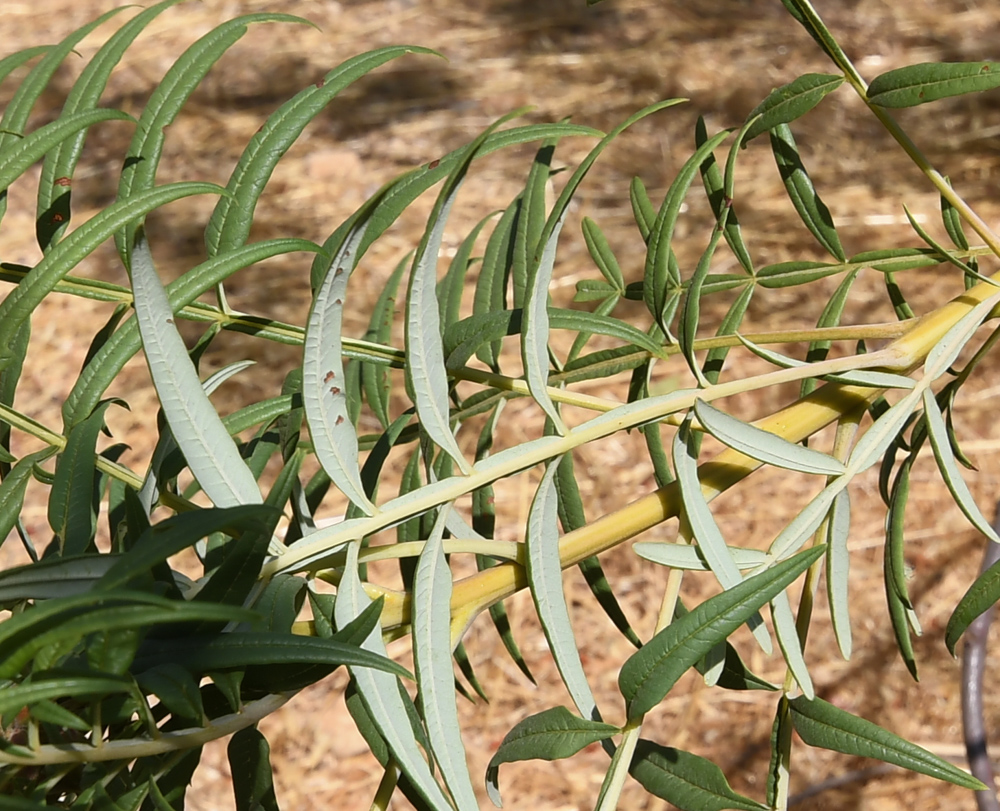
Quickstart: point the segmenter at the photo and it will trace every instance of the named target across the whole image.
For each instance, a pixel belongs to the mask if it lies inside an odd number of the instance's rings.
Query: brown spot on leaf
[[[327,372],[324,378],[324,384],[328,384],[335,378],[335,374],[332,370]]]
[[[63,187],[69,187],[72,183],[71,178],[63,176],[58,178],[54,181],[55,185]]]
[[[344,422],[344,417],[342,416],[338,416],[335,421],[335,425],[339,426],[340,425]]]
[[[342,390],[338,387],[334,386],[330,388],[330,393],[335,396],[340,394]]]
[[[429,163],[428,168],[430,170],[436,169],[440,164],[440,159],[435,159]]]

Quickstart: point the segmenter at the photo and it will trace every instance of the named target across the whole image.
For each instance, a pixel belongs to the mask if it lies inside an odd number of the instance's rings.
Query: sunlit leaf
[[[789,700],[794,728],[807,744],[851,755],[872,758],[974,790],[983,790],[983,784],[967,773],[928,751],[897,736],[889,731],[820,699],[807,700],[804,696]]]
[[[811,110],[828,94],[839,87],[845,81],[843,76],[824,74],[807,73],[800,76],[791,82],[770,92],[767,98],[750,112],[747,120],[760,116],[750,127],[744,140],[748,142],[760,134],[782,124],[787,124],[801,117]]]
[[[486,790],[496,807],[502,807],[498,783],[499,766],[505,763],[536,759],[552,761],[570,757],[589,745],[612,736],[620,731],[617,727],[601,722],[583,719],[575,715],[564,707],[554,707],[520,721],[504,738],[488,765],[486,772]]]
[[[619,687],[626,700],[629,720],[637,720],[658,704],[681,676],[713,647],[727,637],[795,579],[825,551],[823,547],[814,547],[776,565],[771,568],[708,600],[658,633],[645,646],[626,661],[619,674]]]
[[[912,65],[889,71],[873,79],[868,88],[868,98],[872,103],[882,107],[895,108],[910,107],[944,98],[993,89],[1000,86],[1000,64],[992,62],[935,62]]]

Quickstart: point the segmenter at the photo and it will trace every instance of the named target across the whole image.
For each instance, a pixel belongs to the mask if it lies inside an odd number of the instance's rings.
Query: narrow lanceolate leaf
[[[39,245],[44,251],[65,232],[69,224],[71,209],[70,203],[72,178],[84,145],[86,132],[80,131],[60,143],[47,153],[38,185],[36,231]],[[68,95],[61,111],[60,120],[73,114],[94,109],[97,105],[112,71],[130,45],[146,26],[165,9],[177,4],[181,0],[164,0],[144,10],[123,25],[105,42],[87,64]]]
[[[452,432],[448,398],[449,386],[444,359],[440,313],[436,293],[436,270],[443,233],[452,206],[470,165],[493,130],[507,119],[501,119],[472,142],[466,149],[448,177],[438,197],[417,251],[410,277],[407,297],[405,338],[407,355],[406,378],[422,428],[432,440],[456,462],[463,473],[469,473],[471,468],[463,456]]]
[[[136,315],[148,366],[168,424],[192,472],[207,495],[217,506],[224,507],[263,502],[257,483],[204,391],[174,323],[172,310],[156,270],[143,232],[139,230],[132,250],[133,260],[132,276]]]
[[[118,120],[133,121],[132,117],[118,110],[106,109],[96,109],[75,113],[58,119],[37,129],[0,153],[0,192],[4,191],[33,164],[54,147],[71,136],[101,121]]]
[[[732,790],[720,768],[711,761],[685,751],[662,746],[644,739],[638,742],[628,771],[647,791],[685,811],[725,811],[729,809],[739,809],[743,811],[764,811],[765,806]]]
[[[774,434],[743,422],[701,400],[696,400],[694,408],[695,414],[703,427],[717,439],[732,448],[760,461],[779,467],[800,472],[824,475],[838,475],[844,472],[844,465],[828,454],[790,442]]]
[[[52,454],[51,450],[37,452],[24,457],[11,469],[0,484],[0,539],[6,539],[20,516],[27,485],[30,480],[34,464],[42,461]]]
[[[223,54],[245,34],[249,24],[256,22],[282,22],[309,23],[301,18],[286,14],[270,13],[256,13],[235,18],[222,24],[203,36],[189,47],[170,67],[153,92],[140,117],[138,126],[129,148],[119,182],[118,199],[123,200],[153,187],[165,139],[166,129],[174,120],[182,107],[207,73]],[[115,241],[120,255],[128,266],[136,223],[132,221],[115,234]]]
[[[476,809],[478,805],[468,768],[455,699],[454,676],[450,657],[445,653],[451,649],[451,611],[452,575],[443,550],[443,535],[450,506],[446,505],[439,510],[438,517],[418,560],[414,582],[414,602],[422,608],[414,615],[413,626],[414,660],[420,700],[431,749],[445,783],[459,808]]]
[[[376,508],[364,491],[360,476],[357,433],[348,413],[347,384],[343,361],[342,331],[344,307],[349,279],[358,245],[364,236],[367,220],[362,220],[349,233],[335,256],[315,295],[307,323],[302,362],[302,388],[304,409],[318,461],[331,479],[350,501],[368,515],[374,514]]]
[[[196,543],[200,539],[217,532],[235,535],[260,529],[260,525],[275,519],[275,510],[263,504],[241,506],[222,509],[214,508],[200,509],[178,514],[150,527],[141,533],[127,553],[117,558],[115,563],[102,577],[94,587],[94,591],[110,591],[124,587],[133,579],[151,571],[159,564]]]
[[[91,416],[70,431],[65,449],[58,457],[56,471],[48,506],[48,517],[50,525],[59,539],[60,554],[70,556],[82,554],[87,551],[96,531],[97,507],[94,490],[96,473],[96,443],[104,423],[104,414],[113,401],[108,401],[97,408]]]
[[[1000,63],[990,62],[972,62],[942,63],[938,62],[913,65],[893,70],[876,77],[868,87],[868,99],[878,106],[893,108],[910,107],[948,97],[993,89],[1000,86]]]
[[[767,570],[708,600],[658,633],[642,649],[627,660],[618,676],[619,687],[627,703],[628,716],[631,721],[638,720],[660,702],[686,670],[695,664],[716,645],[726,638],[787,586],[824,553],[824,547],[813,547]]]
[[[883,728],[820,699],[807,700],[802,696],[789,700],[794,728],[807,744],[851,755],[872,758],[889,763],[973,790],[984,790],[983,784],[967,773],[928,751],[903,739]]]
[[[138,352],[141,346],[137,325],[134,319],[129,319],[117,329],[89,361],[75,383],[63,406],[63,418],[65,426],[72,426],[89,414],[128,360]],[[315,243],[298,239],[276,239],[256,242],[220,257],[216,257],[196,266],[168,285],[167,290],[172,311],[176,314],[181,308],[190,304],[203,293],[238,270],[265,259],[284,253],[302,250],[315,252],[320,249]]]
[[[829,210],[818,195],[800,157],[794,138],[787,124],[780,124],[771,129],[771,144],[775,159],[790,199],[800,218],[808,229],[824,248],[841,262],[846,262],[846,255],[841,244]]]
[[[267,632],[246,632],[218,634],[205,636],[200,635],[157,641],[155,646],[137,656],[132,668],[136,672],[168,663],[176,663],[197,674],[203,674],[217,670],[238,669],[256,665],[276,667],[281,665],[324,664],[337,666],[346,665],[357,671],[386,673],[394,681],[397,675],[407,675],[407,671],[383,654],[367,650],[335,638],[328,639]],[[213,607],[219,615],[224,608],[232,615],[239,610],[232,607],[211,606],[192,601],[186,604],[205,614]]]
[[[747,120],[760,116],[748,129],[745,140],[747,142],[766,131],[782,124],[788,124],[804,115],[812,109],[828,94],[839,87],[844,82],[844,76],[809,73],[801,76],[789,83],[772,91],[764,101],[752,110]]]
[[[91,554],[72,557],[60,557],[50,556],[39,562],[8,569],[0,573],[0,603],[28,600],[52,599],[86,593],[118,561],[119,556],[113,553],[97,555]]]
[[[411,257],[407,255],[397,265],[390,276],[372,309],[369,325],[364,340],[386,345],[390,341],[395,312],[395,303],[401,279]],[[361,374],[364,393],[369,406],[383,428],[387,430],[392,421],[389,412],[391,389],[388,366],[364,362]]]
[[[555,707],[522,720],[507,734],[489,763],[486,772],[486,787],[489,797],[498,808],[502,806],[498,783],[499,766],[505,763],[535,759],[551,761],[570,757],[592,743],[609,738],[620,731],[617,727],[601,722],[586,720],[573,714],[564,707]]]
[[[123,10],[125,6],[109,11],[71,33],[55,46],[47,46],[22,52],[3,61],[2,76],[39,53],[45,54],[21,83],[5,108],[0,123],[0,154],[4,153],[24,130],[34,104],[45,90],[53,74],[81,40],[100,25]],[[0,218],[6,209],[6,199],[0,200]]]
[[[21,684],[5,688],[0,694],[0,714],[6,715],[45,700],[56,700],[80,696],[100,696],[131,691],[132,687],[129,679],[70,674],[66,673],[52,679],[36,680],[29,684]]]
[[[451,811],[452,807],[421,754],[395,676],[365,668],[351,668],[351,673],[366,709],[381,736],[385,741],[394,759],[413,786],[435,811]],[[343,628],[360,615],[371,602],[361,584],[357,571],[358,543],[352,543],[348,548],[344,575],[339,587],[334,609],[335,620],[338,627]],[[361,646],[366,650],[386,657],[386,650],[381,635],[381,626],[377,625]]]
[[[279,811],[274,789],[269,745],[264,735],[255,727],[250,727],[237,732],[231,739],[226,750],[233,779],[233,787],[236,811]]]
[[[345,88],[372,70],[391,60],[408,53],[435,53],[427,49],[414,46],[394,46],[376,50],[353,57],[332,70],[321,80],[301,91],[272,114],[247,145],[227,185],[229,194],[220,198],[206,229],[206,247],[209,257],[228,251],[245,243],[249,235],[257,202],[277,163],[298,137],[310,121]]]
[[[789,669],[805,696],[812,699],[815,695],[815,691],[805,662],[793,612],[786,592],[780,592],[771,602],[772,621],[781,650]]]
[[[945,373],[958,356],[971,336],[1000,300],[1000,290],[974,307],[948,330],[942,338],[927,355],[924,364],[924,376],[933,380]]]
[[[733,144],[727,164],[727,173],[724,177],[713,154],[709,154],[700,167],[704,188],[717,223],[723,223],[726,240],[743,269],[749,274],[754,274],[753,262],[742,234],[740,224],[732,204],[733,189],[730,183],[730,168],[743,141],[739,141]],[[708,139],[707,129],[703,117],[699,116],[695,130],[695,142],[698,147]]]
[[[1000,538],[980,510],[960,473],[949,437],[949,432],[942,413],[933,392],[928,388],[924,393],[923,400],[928,433],[939,469],[953,497],[967,519],[982,533],[995,542],[1000,543]]]
[[[946,629],[945,642],[950,652],[954,655],[956,645],[961,637],[974,620],[1000,600],[1000,561],[981,574],[963,596],[951,616]]]
[[[643,282],[643,299],[649,311],[665,334],[670,335],[669,321],[672,316],[672,288],[680,286],[679,274],[675,274],[671,266],[671,242],[674,229],[681,212],[684,199],[703,161],[728,135],[728,131],[722,131],[701,144],[684,165],[673,182],[649,233],[648,246]]]
[[[840,650],[845,659],[850,659],[852,651],[852,638],[849,605],[849,557],[848,544],[850,525],[850,499],[847,489],[840,492],[834,500],[828,519],[826,574],[827,594],[833,626]]]
[[[606,238],[598,225],[588,217],[584,217],[582,224],[582,232],[591,257],[604,277],[620,294],[624,295],[626,286],[620,266]]]
[[[550,648],[561,676],[581,715],[592,720],[601,720],[596,703],[584,672],[572,626],[563,588],[558,546],[558,496],[555,480],[559,463],[558,459],[550,462],[536,493],[529,515],[526,540],[527,546],[526,574],[531,594]]]
[[[678,543],[656,542],[639,542],[632,546],[633,552],[645,559],[660,565],[694,571],[710,571],[709,567],[704,558],[704,553],[699,547]],[[760,567],[768,562],[768,555],[760,550],[729,546],[726,550],[741,571]]]
[[[12,346],[19,329],[42,301],[70,270],[74,268],[113,233],[126,223],[139,220],[148,212],[167,203],[195,194],[218,193],[222,190],[213,184],[186,182],[156,187],[141,195],[112,204],[76,229],[45,256],[7,296],[0,305],[0,369],[10,362]]]
[[[675,435],[672,448],[673,460],[686,518],[707,563],[724,588],[731,589],[744,581],[715,521],[701,488],[697,467],[696,437],[690,427],[691,419],[690,415]],[[769,654],[772,650],[770,636],[759,615],[755,613],[749,617],[749,625],[762,649]]]
[[[566,434],[566,428],[547,390],[548,374],[548,291],[555,260],[558,239],[572,198],[593,164],[610,143],[632,124],[657,111],[680,103],[681,99],[673,99],[652,105],[632,115],[603,138],[579,165],[561,192],[539,237],[535,255],[530,262],[523,310],[522,331],[522,358],[524,365],[526,382],[531,393],[561,435]]]

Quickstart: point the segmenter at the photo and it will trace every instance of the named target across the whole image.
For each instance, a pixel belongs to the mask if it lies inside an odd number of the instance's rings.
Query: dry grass
[[[360,82],[319,117],[284,159],[258,209],[256,238],[290,234],[320,241],[386,179],[455,148],[509,109],[532,103],[531,121],[563,118],[605,129],[646,103],[675,95],[692,102],[641,122],[604,157],[581,193],[574,217],[586,212],[604,227],[630,281],[640,277],[643,253],[628,208],[627,180],[638,174],[658,200],[691,148],[694,119],[704,114],[710,129],[736,125],[771,88],[805,71],[828,69],[807,36],[786,20],[777,0],[614,0],[590,10],[579,0],[350,0],[208,0],[171,9],[143,35],[113,79],[103,103],[136,113],[168,65],[195,38],[234,14],[268,10],[302,14],[320,27],[256,25],[215,68],[171,129],[160,180],[201,179],[224,182],[245,143],[272,108],[334,65],[362,50],[409,41],[439,49],[448,59],[405,57]],[[960,755],[959,672],[941,641],[949,610],[974,576],[982,545],[945,494],[931,461],[915,467],[907,556],[924,636],[917,644],[922,684],[911,682],[894,648],[882,595],[881,538],[883,515],[873,472],[855,485],[851,548],[856,656],[841,661],[822,604],[810,636],[809,657],[819,694],[938,752]],[[932,228],[938,223],[936,196],[846,90],[795,127],[800,147],[851,252],[917,242],[903,225],[902,200]],[[287,809],[366,808],[381,776],[343,709],[341,674],[305,692],[262,725],[272,742],[279,802]],[[845,0],[819,8],[868,76],[911,61],[988,58],[998,12],[991,3]],[[738,791],[761,797],[773,698],[708,690],[692,675],[648,718],[647,736],[715,759]],[[505,657],[489,622],[477,621],[465,642],[492,702],[460,705],[473,772],[478,774],[514,721],[557,703],[568,703],[524,593],[508,603],[514,631],[540,686],[532,687]],[[988,221],[996,221],[998,95],[991,94],[901,115],[914,138]],[[109,313],[102,305],[53,297],[38,313],[18,406],[52,427],[93,332]],[[737,205],[757,263],[817,257],[817,249],[794,219],[765,147],[756,143],[741,157]],[[762,471],[717,501],[716,513],[728,539],[751,546],[764,546],[808,497],[814,484],[774,471]],[[560,810],[591,807],[607,760],[590,749],[570,762],[507,765],[501,777],[507,807]],[[637,438],[625,436],[583,450],[577,458],[587,510],[596,518],[653,489]],[[969,808],[968,793],[894,770],[823,792],[803,804],[818,809]],[[587,671],[610,720],[620,720],[614,676],[630,649],[595,606],[581,577],[571,571],[566,584]],[[302,324],[308,305],[308,261],[294,256],[249,269],[232,281],[230,303],[239,308]],[[960,434],[980,468],[971,485],[984,509],[996,498],[1000,431],[991,406],[997,365],[991,361],[965,390],[957,414]],[[5,50],[54,41],[106,9],[99,0],[3,0],[0,31]],[[259,365],[219,391],[221,410],[276,393],[286,372],[299,362],[293,349],[224,334],[205,358],[209,371],[238,357],[253,356]],[[510,202],[526,174],[532,152],[525,149],[485,160],[453,218],[451,248],[479,217]],[[195,198],[153,214],[149,228],[161,267],[174,275],[198,260],[210,200]],[[111,201],[129,127],[109,123],[94,129],[73,196],[78,218]],[[394,265],[418,240],[424,200],[365,257],[354,284],[351,333],[364,331],[368,308]],[[620,549],[603,561],[627,614],[642,636],[652,630],[662,573]],[[140,468],[155,441],[148,418],[155,406],[142,363],[137,363],[116,384],[133,408],[113,414],[116,437],[132,447],[126,461]],[[750,330],[812,324],[832,286],[823,284],[760,295],[749,316]],[[3,261],[33,263],[33,174],[13,187],[0,245]],[[208,746],[188,807],[207,811],[232,807],[223,746]],[[793,792],[871,764],[799,746],[795,750]],[[554,296],[568,301],[575,280],[595,276],[576,228],[568,227]],[[501,537],[517,540],[533,489],[526,475],[499,491]],[[879,276],[871,273],[860,278],[847,312],[851,322],[891,319]],[[902,280],[919,312],[959,291],[955,278],[931,270]],[[678,255],[687,269],[705,244],[705,205],[692,195],[691,214],[678,231]],[[515,402],[500,442],[509,445],[538,434],[537,411]],[[43,98],[37,123],[53,116],[83,62],[71,58]],[[79,272],[120,282],[124,278],[112,250],[103,249]],[[784,404],[791,391],[742,398],[739,411],[753,417]],[[784,669],[738,637],[740,648],[755,671],[779,681]],[[620,807],[637,810],[667,807],[630,784]],[[711,579],[689,576],[684,585],[689,603],[712,593]],[[558,159],[571,166],[590,145],[577,141],[561,144]],[[44,508],[36,505],[26,518],[40,538],[47,532]],[[1000,723],[1000,702],[987,688],[987,729]],[[104,38],[90,37],[77,50],[88,57]],[[647,538],[671,538],[672,524],[648,532]],[[9,98],[15,82],[0,87],[0,104]],[[996,679],[998,662],[991,656],[987,678]],[[663,381],[683,370],[662,367]],[[754,362],[735,353],[730,364]]]

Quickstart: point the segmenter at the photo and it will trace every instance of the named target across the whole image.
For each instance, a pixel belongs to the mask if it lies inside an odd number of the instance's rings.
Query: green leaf
[[[22,510],[26,488],[31,476],[34,465],[52,455],[53,451],[49,449],[24,456],[6,475],[0,483],[0,538],[6,539],[18,520]]]
[[[911,107],[944,98],[993,89],[1000,86],[1000,64],[992,62],[968,62],[946,63],[937,62],[917,64],[889,71],[876,77],[869,86],[867,95],[870,102],[878,106],[890,108]]]
[[[192,721],[200,726],[204,718],[204,709],[198,684],[189,671],[177,664],[172,662],[159,665],[137,674],[136,680],[144,693],[155,695],[172,715],[178,718]]]
[[[985,788],[979,780],[928,751],[897,736],[889,731],[820,699],[807,700],[802,696],[789,700],[794,728],[807,744],[851,755],[872,758],[973,790],[981,790]]]
[[[625,662],[618,676],[618,686],[627,703],[629,721],[638,720],[661,701],[683,674],[716,645],[725,639],[808,568],[824,551],[824,547],[813,547],[746,580],[734,587],[704,602],[688,614],[663,629]]]
[[[747,811],[763,811],[766,807],[733,791],[718,766],[710,761],[682,750],[665,747],[642,738],[637,745],[628,771],[647,791],[685,811],[723,811],[727,809],[741,809]]]
[[[598,225],[588,217],[584,217],[582,224],[582,232],[589,252],[595,264],[610,285],[624,296],[625,288],[624,277],[618,262],[606,238]]]
[[[736,564],[715,521],[703,492],[698,475],[696,437],[690,427],[692,415],[690,413],[673,438],[672,455],[686,519],[707,563],[724,588],[731,589],[744,581]],[[749,617],[749,627],[763,650],[768,654],[772,650],[770,636],[760,616],[754,612]]]
[[[839,87],[844,82],[844,77],[837,75],[806,73],[789,83],[771,91],[767,98],[751,111],[747,120],[760,116],[749,128],[745,138],[745,143],[778,125],[787,124],[803,116],[817,105],[828,94]]]
[[[641,641],[629,623],[609,583],[599,560],[596,555],[579,562],[578,566],[596,600],[620,632],[637,648],[641,647]],[[567,454],[559,461],[555,481],[558,500],[558,516],[564,532],[570,532],[586,525],[587,521],[581,494],[576,481],[572,454]]]
[[[730,169],[734,162],[736,153],[744,141],[737,141],[732,147],[727,165],[727,176],[725,180],[714,156],[711,152],[699,168],[701,173],[704,187],[717,222],[724,225],[725,237],[729,246],[747,274],[754,274],[753,263],[741,231],[739,221],[732,204],[733,189],[731,184]],[[707,131],[703,116],[699,116],[695,130],[695,143],[698,147],[708,139]]]
[[[275,13],[258,13],[245,15],[229,20],[208,32],[189,47],[169,68],[152,93],[139,119],[137,129],[128,150],[118,187],[118,201],[126,200],[153,188],[167,129],[204,77],[221,56],[246,33],[249,24],[257,22],[289,22],[311,24],[299,17]],[[115,243],[126,267],[130,267],[130,251],[134,243],[137,221],[126,223],[115,235]]]
[[[467,147],[449,175],[436,201],[418,248],[410,275],[406,306],[405,341],[407,354],[406,385],[414,403],[423,431],[456,462],[462,472],[468,474],[471,468],[462,453],[452,432],[448,402],[449,387],[445,363],[439,307],[436,296],[436,267],[445,225],[452,206],[470,165],[493,130],[504,122],[506,118],[500,120],[479,136]]]
[[[473,317],[503,310],[507,307],[507,285],[513,254],[513,244],[522,205],[520,194],[503,213],[488,241],[477,278],[473,303]],[[476,352],[477,357],[495,372],[499,372],[499,354],[502,346],[498,339],[480,347]]]
[[[526,534],[527,556],[525,572],[533,601],[547,641],[560,674],[581,715],[594,720],[601,720],[596,703],[584,672],[563,589],[558,544],[558,498],[555,480],[560,460],[552,460],[546,469],[535,495],[530,509]]]
[[[406,706],[400,692],[399,684],[395,676],[368,668],[351,668],[351,673],[365,708],[379,734],[384,740],[393,757],[413,786],[435,811],[451,811],[451,806],[420,753],[413,728],[409,721]],[[359,616],[370,602],[357,575],[357,554],[359,543],[349,544],[344,574],[340,584],[334,609],[337,625],[343,627]],[[376,626],[363,643],[363,651],[381,658],[385,657],[385,646],[381,638],[380,627]]]
[[[672,302],[672,288],[679,286],[679,275],[671,267],[671,240],[686,195],[700,166],[709,154],[729,135],[729,131],[721,131],[699,146],[678,173],[669,190],[650,232],[643,281],[643,298],[647,308],[664,334],[670,335],[670,317],[676,304]]]
[[[499,766],[505,763],[536,759],[552,761],[570,757],[591,744],[611,737],[620,731],[617,727],[602,722],[586,720],[575,715],[562,706],[549,709],[520,721],[504,738],[488,765],[486,772],[486,790],[495,807],[502,807],[498,783]]]
[[[68,426],[72,426],[88,415],[127,362],[142,347],[136,319],[128,319],[89,360],[75,383],[63,406],[63,421]],[[189,305],[205,292],[240,269],[274,256],[295,251],[319,251],[319,245],[302,239],[276,239],[258,242],[199,264],[168,285],[167,290],[171,308],[175,316],[184,307]],[[262,417],[260,421],[267,421],[268,417]]]
[[[174,323],[172,310],[153,263],[144,232],[139,228],[132,251],[132,277],[137,321],[150,373],[168,423],[190,469],[206,494],[217,506],[226,507],[263,502],[258,486],[204,391]]]
[[[444,347],[447,370],[454,371],[460,369],[484,346],[500,337],[517,334],[521,331],[522,313],[521,309],[512,309],[474,315],[458,322],[448,329],[444,336]],[[578,332],[585,331],[618,339],[645,350],[656,357],[662,354],[661,347],[647,334],[625,322],[615,318],[581,311],[549,308],[549,326],[553,329],[563,329]]]
[[[213,184],[190,182],[160,186],[109,206],[76,229],[45,256],[5,298],[0,305],[0,369],[6,367],[13,358],[11,347],[18,332],[41,302],[56,286],[70,270],[76,267],[117,229],[126,223],[139,220],[149,211],[181,198],[198,194],[219,193],[221,189]],[[89,409],[80,418],[89,415]]]
[[[227,754],[233,781],[236,811],[279,811],[274,789],[269,747],[266,737],[255,727],[249,727],[239,731],[231,738],[227,747]]]
[[[64,233],[69,224],[71,212],[71,189],[69,185],[83,149],[86,133],[79,131],[59,144],[47,154],[38,183],[36,233],[39,246],[45,251]],[[112,71],[130,45],[146,26],[165,9],[177,4],[181,0],[165,0],[145,9],[123,25],[105,42],[87,64],[68,95],[61,111],[60,121],[75,113],[93,110],[97,105]],[[60,214],[62,219],[55,219],[54,214]]]
[[[32,718],[43,723],[56,725],[63,728],[86,732],[91,731],[92,725],[64,707],[50,700],[43,700],[31,707],[29,711]]]
[[[371,51],[351,58],[326,74],[324,78],[304,89],[274,112],[247,145],[227,185],[228,194],[221,197],[206,228],[205,238],[207,253],[211,257],[243,245],[249,236],[256,204],[277,163],[299,136],[309,122],[345,88],[382,64],[409,53],[434,54],[431,50],[415,46],[394,46]],[[307,21],[282,15],[285,20],[300,22]]]
[[[636,223],[644,242],[648,244],[649,240],[657,215],[642,180],[638,177],[633,177],[630,186],[630,202]]]
[[[929,388],[924,391],[923,400],[928,434],[939,469],[952,496],[963,513],[973,526],[993,542],[1000,543],[1000,537],[980,510],[960,473],[953,451],[948,429],[934,393]]]
[[[113,678],[106,676],[94,676],[72,673],[60,673],[47,678],[42,674],[36,674],[31,683],[9,686],[0,692],[0,716],[15,713],[40,701],[61,699],[75,697],[97,697],[118,693],[128,692],[132,690],[131,680]]]
[[[795,618],[791,608],[788,596],[784,591],[775,596],[771,603],[772,620],[780,647],[790,672],[806,697],[812,699],[815,695],[815,690],[805,662]]]
[[[779,690],[777,686],[757,676],[746,667],[735,648],[728,641],[716,646],[713,650],[719,649],[722,654],[721,661],[721,669],[718,673],[712,674],[716,685],[724,689],[741,691],[750,690],[764,690],[773,692]],[[705,656],[695,664],[695,669],[704,676],[709,675],[709,657]],[[675,606],[674,618],[677,619],[690,613],[679,598]]]
[[[824,475],[838,475],[844,472],[844,464],[827,454],[790,442],[774,434],[739,420],[701,400],[695,400],[694,412],[703,428],[724,444],[757,460],[779,467],[804,473]]]
[[[704,551],[698,546],[666,542],[639,542],[632,545],[632,550],[640,557],[660,565],[692,571],[711,571],[704,557]],[[741,547],[727,546],[727,552],[740,570],[748,570],[764,565],[769,561],[768,555],[763,551]]]
[[[452,648],[451,629],[451,611],[452,575],[443,550],[443,538],[449,505],[445,505],[439,511],[437,519],[418,560],[414,581],[413,600],[422,607],[413,617],[414,660],[421,706],[427,729],[430,746],[445,783],[459,808],[478,808],[467,764],[465,747],[462,741],[457,707],[455,701],[454,679],[451,658],[442,653]]]
[[[71,557],[48,557],[38,562],[8,569],[0,572],[0,604],[32,600],[52,599],[86,593],[118,560],[120,556],[112,554],[96,555],[91,554]]]
[[[787,124],[779,124],[770,130],[771,144],[775,159],[789,196],[800,218],[819,243],[841,262],[846,262],[846,255],[841,244],[829,210],[818,195],[803,164],[790,129]]]
[[[104,424],[105,413],[113,401],[108,401],[101,405],[85,420],[71,429],[63,452],[58,456],[55,476],[48,506],[48,520],[59,541],[60,555],[75,556],[89,551],[96,532],[100,493],[95,493],[96,471],[96,442]]]
[[[132,117],[118,110],[98,109],[67,115],[43,126],[17,141],[16,145],[5,147],[0,156],[0,193],[4,191],[33,164],[53,148],[73,135],[100,121],[119,120],[135,121]]]
[[[213,671],[240,669],[259,665],[271,668],[281,665],[319,664],[375,670],[410,678],[408,671],[385,656],[333,638],[328,639],[267,632],[240,632],[162,640],[156,640],[140,651],[132,666],[133,672],[142,672],[165,663],[175,663],[196,674],[203,674]]]
[[[661,631],[642,648],[625,662],[619,675],[619,687],[627,702],[628,716],[631,721],[638,720],[660,702],[686,670],[692,666],[786,587],[825,552],[824,547],[814,547],[776,565],[705,602]]]
[[[174,601],[161,599],[151,605],[115,605],[108,607],[97,607],[81,615],[66,619],[58,625],[25,641],[0,663],[0,678],[13,678],[44,648],[65,643],[74,643],[91,633],[102,632],[107,633],[128,629],[140,629],[150,626],[169,623],[192,623],[204,621],[219,621],[224,622],[248,620],[256,616],[253,612],[237,607],[194,602]]]
[[[302,363],[302,386],[304,410],[315,452],[320,465],[346,497],[366,515],[373,515],[377,510],[364,491],[360,476],[357,433],[348,411],[348,383],[344,372],[342,332],[344,307],[351,270],[355,261],[354,256],[367,228],[367,218],[360,218],[356,228],[350,230],[334,255],[314,297],[307,322]]]
[[[956,645],[961,637],[974,620],[997,603],[1000,598],[1000,561],[984,571],[969,588],[958,603],[949,619],[945,634],[945,642],[949,650],[954,656]]]
[[[246,505],[222,509],[218,508],[204,509],[178,514],[148,528],[141,534],[127,553],[118,557],[116,562],[103,576],[93,588],[98,591],[110,591],[125,586],[134,579],[152,570],[159,563],[193,545],[203,538],[217,532],[224,532],[234,535],[247,532],[259,531],[262,525],[269,526],[275,517],[274,509],[264,505]]]
[[[830,606],[831,619],[840,650],[844,658],[849,660],[852,652],[852,642],[850,618],[849,579],[849,554],[848,545],[851,515],[849,492],[843,489],[834,499],[828,520],[826,571],[826,581],[828,602]]]
[[[558,239],[572,198],[594,163],[607,146],[626,129],[646,116],[670,106],[680,103],[681,99],[673,99],[652,105],[632,115],[606,135],[581,162],[562,190],[539,236],[535,256],[529,261],[525,300],[523,304],[522,333],[522,360],[527,384],[532,396],[555,426],[556,432],[563,436],[567,430],[547,390],[549,359],[548,336],[549,331],[548,290],[554,266]]]

